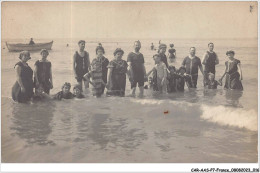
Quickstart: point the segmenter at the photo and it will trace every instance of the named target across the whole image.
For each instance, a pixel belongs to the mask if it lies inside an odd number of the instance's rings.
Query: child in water
[[[218,84],[219,85],[222,86],[222,83],[218,81],[215,80],[215,75],[212,73],[208,73],[208,80],[209,78],[208,85],[208,89],[217,89]]]
[[[100,97],[103,93],[103,89],[102,87],[103,85],[106,86],[106,83],[103,81],[102,76],[102,65],[101,65],[100,61],[93,61],[91,65],[92,69],[92,70],[84,75],[83,78],[93,86],[92,90],[93,94],[93,96]],[[90,79],[91,77],[92,81],[90,81]]]
[[[176,90],[179,91],[184,91],[184,86],[187,79],[186,73],[185,75],[186,69],[184,67],[180,67],[178,70],[176,78]],[[187,83],[188,88],[189,88],[189,84]]]
[[[168,93],[171,93],[176,91],[176,79],[177,77],[176,70],[175,66],[170,65],[168,69],[169,71],[168,79],[169,83],[168,82],[167,89]]]
[[[41,86],[43,85],[39,85],[35,90],[34,96],[33,97],[33,101],[39,101],[45,99],[50,99],[51,98],[48,93],[45,92],[43,87]]]
[[[71,86],[71,84],[66,82],[65,83],[62,87],[61,89],[63,90],[59,92],[54,96],[54,99],[60,100],[63,99],[71,99],[73,98],[73,94],[70,92]]]
[[[81,87],[81,86],[77,84],[77,85],[74,86],[73,91],[73,96],[80,99],[80,98],[84,98],[86,97],[82,94]]]
[[[151,71],[147,73],[147,77],[148,76],[153,72],[154,75],[156,75],[156,77],[154,77],[154,81],[153,82],[155,83],[156,87],[155,86],[154,86],[154,90],[156,90],[155,87],[159,91],[163,93],[165,93],[167,89],[167,83],[166,85],[167,79],[167,69],[166,65],[162,61],[160,55],[156,54],[153,57],[154,60],[156,65],[155,66]]]

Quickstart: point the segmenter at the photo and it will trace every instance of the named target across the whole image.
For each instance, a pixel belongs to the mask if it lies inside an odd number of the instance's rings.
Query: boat
[[[25,51],[23,50],[30,51],[37,51],[43,49],[51,50],[51,49],[53,42],[52,40],[51,42],[45,43],[36,43],[32,45],[26,44],[20,44],[22,43],[15,44],[11,44],[6,42],[6,45],[9,51]]]

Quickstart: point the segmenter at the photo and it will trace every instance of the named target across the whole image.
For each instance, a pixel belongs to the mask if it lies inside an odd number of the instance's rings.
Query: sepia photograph
[[[8,163],[258,163],[258,1],[232,1],[228,2],[198,1],[149,1],[141,2],[133,1],[99,2],[41,1],[6,1],[1,3],[1,163]]]

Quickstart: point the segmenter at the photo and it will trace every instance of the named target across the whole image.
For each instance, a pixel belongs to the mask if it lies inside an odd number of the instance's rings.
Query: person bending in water
[[[71,84],[66,82],[65,83],[62,87],[61,89],[63,90],[59,92],[54,96],[54,99],[60,100],[63,99],[71,99],[73,98],[73,94],[70,92],[71,86]]]
[[[92,90],[93,96],[100,97],[103,93],[103,86],[106,86],[106,83],[103,81],[102,76],[102,65],[100,61],[93,61],[91,65],[92,69],[92,70],[87,73],[82,77],[93,86]],[[91,78],[92,80],[92,81],[90,80]]]
[[[156,87],[154,88],[159,89],[157,90],[163,93],[166,93],[167,87],[166,83],[167,73],[167,68],[163,61],[162,61],[160,56],[157,54],[156,53],[153,57],[156,65],[155,66],[152,70],[147,73],[147,77],[148,76],[152,73],[154,73],[155,76],[156,74],[156,79],[155,77],[154,81],[156,85]]]
[[[85,98],[85,97],[82,93],[81,89],[80,88],[80,84],[79,86],[78,84],[74,86],[73,91],[73,96],[80,99],[81,98]]]
[[[76,51],[73,57],[73,69],[75,78],[80,86],[82,91],[82,84],[83,80],[84,82],[85,89],[89,87],[88,83],[83,79],[84,74],[88,73],[90,69],[90,64],[89,53],[85,51],[84,52],[85,46],[85,41],[83,40],[78,41],[79,51]]]
[[[143,54],[139,52],[141,48],[141,43],[139,40],[134,42],[134,52],[129,53],[127,59],[127,60],[129,67],[129,74],[130,74],[129,78],[131,85],[132,93],[131,91],[131,96],[135,96],[135,94],[137,83],[141,93],[138,95],[142,97],[144,92],[144,83],[146,78],[145,73],[146,75],[146,70],[144,64],[144,58]]]
[[[212,73],[208,73],[208,78],[209,80],[207,84],[209,90],[210,89],[217,89],[218,84],[219,85],[222,86],[222,83],[220,81],[216,81],[215,79],[215,75]]]

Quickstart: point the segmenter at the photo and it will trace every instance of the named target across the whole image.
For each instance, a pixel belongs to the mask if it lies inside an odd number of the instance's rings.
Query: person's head
[[[180,67],[178,71],[179,74],[183,75],[186,71],[185,67]]]
[[[190,54],[191,56],[195,56],[196,52],[196,48],[195,47],[191,47],[190,50]]]
[[[32,41],[33,41],[33,38],[29,39]]]
[[[97,45],[102,47],[102,44],[101,43],[97,43],[99,44]]]
[[[175,73],[176,71],[176,70],[175,66],[170,65],[168,68],[171,74]]]
[[[215,75],[212,73],[208,73],[208,77],[210,81],[213,81],[215,79]]]
[[[231,60],[235,59],[234,58],[235,52],[231,50],[230,50],[226,52],[227,57]]]
[[[97,46],[96,50],[96,54],[98,57],[102,57],[103,55],[104,53],[105,55],[105,51],[103,47],[101,46]]]
[[[150,44],[153,45],[153,43]]]
[[[122,59],[122,57],[124,53],[124,52],[121,48],[117,48],[114,52],[115,53],[113,53],[115,58],[119,60],[120,59]]]
[[[85,41],[84,40],[80,40],[78,43],[79,47],[80,50],[84,50],[85,48]]]
[[[81,91],[81,86],[78,84],[74,86],[73,91],[74,94],[77,98],[81,96],[82,92]]]
[[[213,51],[214,47],[214,44],[212,42],[208,44],[208,47],[210,51]]]
[[[134,44],[134,48],[136,52],[140,52],[139,51],[141,48],[141,43],[138,39],[138,41],[135,41]]]
[[[170,47],[173,48],[174,46],[174,44],[170,44]]]
[[[35,89],[35,94],[36,96],[40,96],[41,98],[42,94],[43,96],[44,90],[42,86],[41,84],[39,87]]]
[[[40,53],[42,57],[42,59],[47,59],[47,57],[49,54],[48,50],[44,49],[42,49]]]
[[[27,62],[30,58],[31,60],[30,53],[29,51],[23,51],[19,54],[19,59],[23,62]]]
[[[62,87],[62,91],[64,94],[68,94],[69,93],[71,88],[71,84],[67,82],[65,82],[65,83]]]
[[[161,58],[159,54],[155,54],[154,56],[153,54],[153,58],[155,62],[155,64],[157,64],[161,62]]]
[[[160,53],[165,54],[167,46],[166,44],[160,44],[159,47],[158,53]]]

